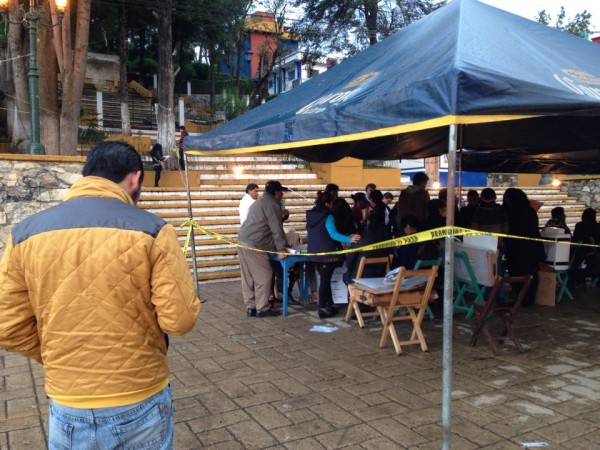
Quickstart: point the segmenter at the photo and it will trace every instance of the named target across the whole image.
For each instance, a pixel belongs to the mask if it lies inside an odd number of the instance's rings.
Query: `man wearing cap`
[[[287,245],[285,233],[283,227],[280,199],[287,188],[283,187],[279,181],[271,180],[265,186],[265,191],[260,199],[256,201],[248,211],[248,215],[240,229],[238,237],[239,244],[238,253],[240,263],[242,283],[242,293],[248,317],[269,317],[279,315],[269,308],[268,296],[270,292],[273,272],[269,260],[269,253],[254,250],[278,251],[280,258],[284,258]]]

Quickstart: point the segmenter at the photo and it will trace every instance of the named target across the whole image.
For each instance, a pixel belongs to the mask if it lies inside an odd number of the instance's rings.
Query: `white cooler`
[[[570,255],[570,245],[571,235],[565,232],[564,228],[552,227],[544,227],[541,232],[541,237],[544,239],[550,239],[554,242],[544,242],[544,246],[546,254],[546,258],[543,262],[550,266],[555,270],[567,270],[568,268]]]

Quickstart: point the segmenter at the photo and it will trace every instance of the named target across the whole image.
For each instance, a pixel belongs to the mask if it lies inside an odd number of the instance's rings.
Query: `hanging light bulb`
[[[561,181],[557,178],[554,178],[551,183],[553,187],[557,187],[561,185]]]
[[[434,181],[432,185],[432,188],[435,190],[439,190],[441,186],[440,182],[438,181]]]

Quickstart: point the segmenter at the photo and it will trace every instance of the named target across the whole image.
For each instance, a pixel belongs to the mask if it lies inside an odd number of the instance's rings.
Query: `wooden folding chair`
[[[359,306],[360,303],[365,303],[364,297],[357,291],[349,290],[349,303],[346,313],[345,320],[349,322],[353,311],[361,328],[365,327],[364,318],[367,317],[382,316],[378,306],[374,312],[361,312]],[[381,274],[382,278],[390,270],[391,264],[391,255],[387,256],[379,257],[362,257],[359,263],[356,278],[361,278],[366,265],[373,265],[377,264],[381,265],[384,269]]]
[[[480,333],[483,333],[489,344],[495,356],[499,352],[496,343],[502,344],[504,340],[512,340],[519,352],[523,352],[524,350],[514,328],[514,322],[519,309],[524,298],[529,289],[533,277],[529,275],[528,276],[510,277],[505,278],[498,277],[490,292],[484,305],[474,304],[474,311],[477,323],[471,338],[470,346],[475,346]],[[493,316],[500,317],[503,330],[500,335],[493,335],[488,326],[489,321]],[[502,302],[499,302],[498,296],[500,289],[504,288],[507,281],[511,288],[510,293],[505,292],[505,297],[510,296],[514,291],[516,287],[519,287],[516,299],[504,298]]]
[[[452,307],[454,312],[462,310],[466,312],[466,320],[470,320],[474,313],[474,304],[485,304],[485,294],[486,288],[478,283],[476,276],[466,253],[462,251],[455,251],[455,260],[459,259],[464,262],[469,278],[468,280],[459,279],[454,275],[454,282],[456,297]],[[466,294],[470,294],[469,293],[475,296],[472,304],[467,304]]]
[[[433,266],[428,269],[416,270],[407,270],[404,268],[400,268],[389,306],[385,310],[383,315],[384,323],[383,329],[380,341],[380,348],[385,348],[388,337],[390,335],[397,355],[402,353],[402,345],[420,344],[422,351],[427,351],[428,349],[421,327],[422,322],[433,288],[438,268],[437,266]],[[425,286],[412,291],[400,292],[403,278],[413,276],[427,276],[427,282]],[[410,339],[402,341],[399,338],[394,323],[398,321],[408,321],[409,319],[412,323],[412,330]],[[400,308],[406,308],[409,314],[396,316],[394,313]]]
[[[418,270],[422,268],[427,268],[433,266],[439,267],[442,261],[442,258],[436,258],[438,259],[426,260],[417,260],[413,269],[414,270]],[[433,321],[435,317],[429,305],[427,305],[426,310],[426,314],[429,319]]]

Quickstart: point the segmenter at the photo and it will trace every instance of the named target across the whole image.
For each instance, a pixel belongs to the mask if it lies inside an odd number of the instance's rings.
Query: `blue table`
[[[287,316],[288,307],[288,286],[289,282],[288,277],[289,269],[299,262],[305,263],[304,262],[308,261],[308,256],[301,254],[288,254],[285,259],[280,259],[277,254],[271,254],[270,258],[277,261],[282,265],[283,271],[283,277],[282,284],[283,288],[282,297],[282,312],[283,316]],[[306,277],[300,276],[299,281],[301,295],[301,299],[305,300],[304,296],[306,292]]]

